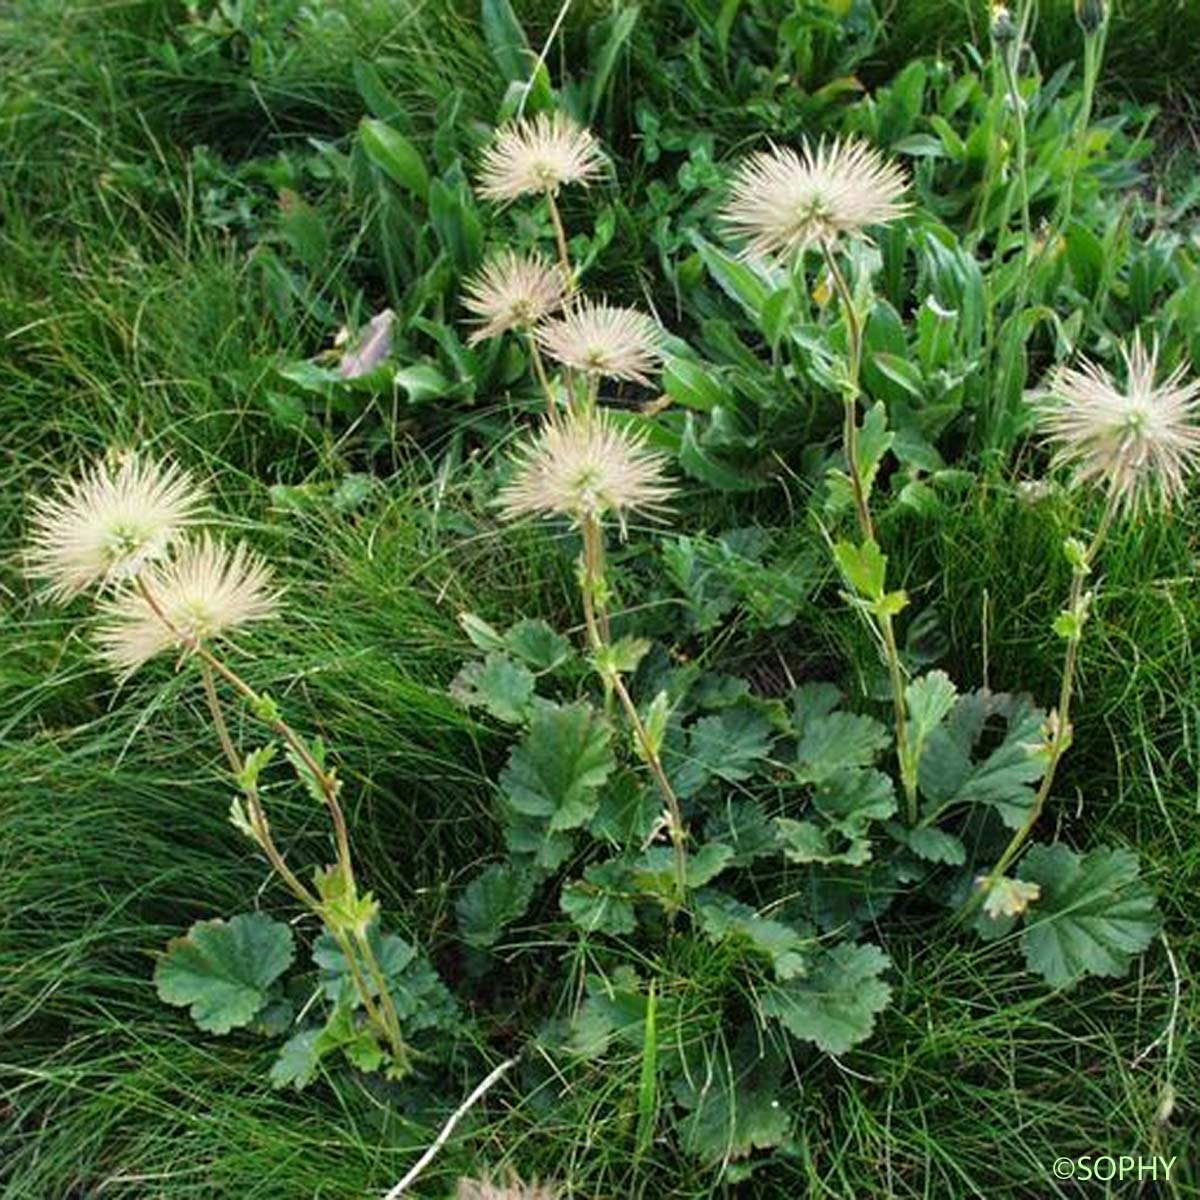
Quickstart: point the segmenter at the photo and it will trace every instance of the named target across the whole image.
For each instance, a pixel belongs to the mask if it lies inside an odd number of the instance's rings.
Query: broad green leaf
[[[498,651],[506,649],[507,644],[504,636],[489,623],[471,612],[461,612],[458,617],[458,622],[468,637],[475,646],[485,651]]]
[[[360,1004],[361,1000],[345,957],[336,940],[329,932],[325,931],[313,943],[312,959],[320,969],[320,982],[326,996],[330,1001]],[[390,989],[416,959],[417,951],[411,944],[394,934],[381,935],[378,925],[373,925],[368,936],[387,985]],[[368,985],[371,996],[377,995],[379,990],[375,979],[370,979]]]
[[[869,841],[862,837],[848,837],[835,827],[819,825],[811,821],[800,821],[789,818],[777,818],[776,823],[779,844],[787,860],[801,865],[816,864],[842,864],[859,867],[871,860],[871,849]]]
[[[654,830],[663,808],[663,798],[655,785],[634,771],[626,770],[614,774],[601,791],[597,811],[587,828],[592,837],[612,843],[619,847],[641,846]]]
[[[673,401],[690,409],[707,412],[718,406],[727,405],[732,399],[730,391],[713,365],[680,358],[674,358],[669,360],[663,371],[662,382],[664,391]]]
[[[753,320],[757,322],[768,297],[768,288],[750,266],[708,242],[694,231],[690,237],[700,254],[705,266],[722,290],[738,303]]]
[[[701,444],[697,431],[697,426],[693,412],[688,412],[685,416],[684,430],[678,456],[680,466],[695,478],[719,490],[730,491],[741,491],[752,490],[760,486],[759,481],[744,471],[723,463],[711,455]]]
[[[1034,785],[1045,771],[1045,756],[1037,748],[1044,743],[1044,714],[1027,700],[1006,695],[981,691],[960,696],[945,721],[928,735],[919,766],[919,786],[930,812],[954,805],[980,803],[992,806],[1011,829],[1020,827],[1033,801]],[[1006,723],[1005,738],[989,752],[978,754],[985,732],[999,719]]]
[[[932,671],[910,683],[906,689],[906,698],[913,735],[922,743],[929,733],[940,724],[953,708],[957,695],[955,685],[943,670]]]
[[[689,1070],[676,1082],[676,1098],[687,1111],[678,1124],[685,1151],[711,1164],[744,1158],[755,1150],[776,1147],[786,1139],[790,1126],[790,1116],[780,1100],[785,1063],[780,1053],[753,1029],[739,1037],[731,1054],[719,1050],[705,1061],[695,1054]]]
[[[907,832],[906,843],[911,851],[919,857],[927,861],[951,865],[963,865],[967,859],[964,845],[958,837],[933,827],[919,827]]]
[[[291,1086],[299,1091],[307,1086],[315,1076],[319,1063],[327,1056],[340,1050],[351,1063],[363,1071],[375,1071],[384,1063],[385,1055],[373,1033],[360,1022],[352,1007],[345,1002],[335,1005],[324,1027],[318,1030],[307,1030],[294,1035],[283,1047],[268,1077],[275,1088]]]
[[[490,652],[482,662],[471,662],[464,666],[452,681],[449,688],[451,696],[465,707],[482,707],[498,720],[518,725],[526,720],[534,696],[535,680],[528,668],[502,653]]]
[[[715,943],[730,942],[741,945],[770,962],[777,979],[786,980],[803,973],[807,960],[807,951],[813,940],[784,922],[760,916],[748,905],[713,889],[708,889],[695,895],[695,914],[700,930]]]
[[[509,82],[526,80],[534,57],[524,31],[509,0],[482,0],[481,11],[482,30],[488,47],[504,79]]]
[[[220,1035],[251,1023],[268,1002],[271,987],[293,961],[295,950],[289,926],[258,913],[238,915],[227,921],[219,919],[195,923],[185,937],[172,940],[154,972],[158,997],[169,1005],[188,1006],[190,1015],[200,1029]]]
[[[842,943],[822,953],[807,976],[771,986],[763,996],[763,1012],[779,1019],[795,1038],[813,1043],[826,1053],[842,1055],[871,1034],[877,1014],[885,1009],[890,1001],[891,989],[880,977],[890,964],[888,957],[877,947],[869,944]]]
[[[846,541],[838,541],[833,548],[834,557],[846,581],[856,593],[870,600],[879,600],[884,596],[886,583],[886,559],[875,540],[868,540],[859,545]]]
[[[510,628],[504,636],[503,643],[509,652],[539,673],[553,670],[571,658],[574,652],[569,641],[542,619],[523,619]]]
[[[370,944],[406,1035],[427,1029],[444,1030],[453,1028],[459,1018],[457,1004],[426,957],[398,935],[380,932],[379,925],[373,925],[368,932]],[[330,1000],[356,1008],[361,1005],[361,999],[341,950],[331,935],[326,931],[314,943],[313,960],[321,968],[320,981],[325,994]],[[368,985],[372,996],[379,994],[376,981],[370,978]]]
[[[598,802],[597,792],[616,765],[610,743],[610,727],[584,702],[565,706],[538,704],[533,708],[528,735],[512,752],[499,782],[507,803],[519,814],[548,819],[550,832],[574,829],[587,823],[594,816]]]
[[[1018,873],[1020,878],[1039,885],[1041,897],[1028,908],[1022,942],[1027,964],[1053,987],[1068,987],[1086,975],[1119,976],[1126,974],[1132,957],[1147,949],[1161,924],[1152,890],[1140,879],[1137,857],[1127,850],[1101,848],[1081,856],[1060,844],[1051,846],[1035,845],[1028,850]]]
[[[803,782],[820,783],[846,768],[871,764],[890,743],[891,735],[882,723],[866,715],[837,711],[805,722],[797,747],[797,775]]]
[[[770,723],[761,713],[746,705],[740,705],[695,722],[689,729],[686,751],[681,762],[679,752],[667,753],[667,769],[677,792],[683,798],[691,798],[714,779],[730,782],[744,781],[752,776],[771,751],[772,733]]]
[[[394,182],[423,200],[428,200],[430,188],[429,175],[421,155],[404,136],[382,121],[369,117],[363,117],[359,126],[359,140],[368,158]]]
[[[497,863],[486,867],[466,888],[456,904],[458,923],[464,939],[470,945],[481,948],[493,945],[505,927],[524,915],[532,899],[537,880],[533,872],[508,863]]]
[[[630,891],[628,866],[622,859],[590,866],[585,872],[583,880],[572,882],[563,888],[560,901],[562,909],[580,929],[590,933],[603,933],[616,936],[632,933],[637,927],[633,901],[636,895]]]

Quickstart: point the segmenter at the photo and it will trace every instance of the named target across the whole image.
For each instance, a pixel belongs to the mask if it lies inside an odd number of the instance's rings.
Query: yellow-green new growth
[[[477,190],[485,198],[505,204],[526,194],[556,193],[562,185],[576,183],[586,185],[601,175],[606,161],[599,143],[592,133],[561,113],[550,116],[543,113],[532,119],[521,118],[501,127],[482,157]]]
[[[131,452],[106,460],[101,460],[75,478],[60,482],[52,496],[35,499],[26,569],[32,578],[45,581],[47,597],[63,604],[92,587],[104,587],[136,576],[145,566],[165,556],[190,527],[199,522],[205,501],[203,489],[175,464],[144,459]]]
[[[652,513],[665,507],[674,490],[666,479],[666,459],[645,447],[643,438],[617,427],[605,413],[571,413],[559,424],[544,423],[538,436],[517,453],[515,478],[501,491],[497,501],[506,520],[531,515],[566,515],[577,523],[588,519],[598,521],[612,512],[623,526],[627,512],[634,510]]]
[[[100,657],[124,676],[166,650],[190,651],[200,644],[208,644],[250,624],[277,616],[280,593],[273,583],[271,570],[263,559],[240,542],[231,550],[225,543],[206,534],[194,542],[185,544],[173,559],[151,566],[138,578],[138,583],[99,605],[100,623],[96,636]]]
[[[861,236],[866,228],[891,222],[907,214],[909,206],[902,200],[907,184],[902,168],[886,160],[865,142],[853,139],[806,145],[799,151],[777,147],[751,155],[735,172],[722,217],[731,232],[745,241],[745,255],[760,258],[789,258],[811,247],[832,247],[844,236]]]
[[[1137,335],[1130,348],[1121,347],[1127,370],[1126,385],[1120,388],[1106,369],[1085,359],[1080,368],[1059,367],[1052,375],[1045,393],[1037,401],[1040,429],[1055,451],[1054,463],[1072,468],[1074,484],[1094,484],[1106,490],[1119,510],[1135,512],[1158,497],[1167,505],[1180,500],[1186,489],[1188,475],[1200,465],[1200,429],[1195,422],[1200,410],[1200,380],[1183,383],[1188,364],[1181,364],[1163,382],[1156,384],[1158,346],[1148,350]]]

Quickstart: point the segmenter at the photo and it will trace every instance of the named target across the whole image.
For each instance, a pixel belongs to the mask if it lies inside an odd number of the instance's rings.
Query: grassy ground
[[[490,808],[500,747],[444,695],[465,648],[457,612],[542,614],[570,620],[569,565],[545,538],[502,538],[478,502],[469,465],[447,474],[436,448],[364,448],[343,430],[281,423],[271,401],[274,366],[318,348],[328,312],[346,311],[353,296],[303,287],[283,304],[246,241],[271,186],[239,166],[302,152],[308,138],[344,138],[362,113],[353,64],[366,55],[410,106],[415,138],[429,138],[431,110],[456,83],[479,113],[490,113],[498,90],[469,19],[450,7],[359,3],[309,29],[295,4],[259,5],[261,39],[228,29],[172,62],[182,6],[146,0],[98,7],[20,3],[0,24],[0,158],[0,387],[5,474],[0,500],[0,766],[0,1194],[7,1200],[127,1197],[364,1198],[393,1184],[506,1039],[504,1004],[490,1006],[492,1041],[400,1107],[378,1085],[342,1074],[298,1096],[266,1087],[269,1050],[249,1038],[203,1036],[153,996],[152,955],[193,919],[243,909],[263,885],[264,869],[226,822],[227,797],[195,687],[167,665],[119,691],[92,666],[66,618],[35,605],[10,553],[22,538],[24,500],[64,466],[115,443],[167,448],[216,478],[223,502],[291,580],[289,618],[279,635],[249,643],[245,672],[280,696],[298,726],[324,734],[346,763],[351,823],[364,877],[449,974],[467,970],[453,938],[453,900],[494,840]],[[578,1197],[769,1195],[1026,1198],[1085,1194],[1049,1180],[1054,1158],[1089,1153],[1179,1156],[1171,1187],[1144,1195],[1200,1196],[1200,1004],[1197,1000],[1200,768],[1200,598],[1195,569],[1200,523],[1194,509],[1169,522],[1115,535],[1103,559],[1108,585],[1083,662],[1077,738],[1054,811],[1069,842],[1135,846],[1162,900],[1167,932],[1128,979],[1055,995],[1017,974],[1005,952],[940,935],[917,919],[890,940],[898,998],[850,1072],[824,1058],[799,1063],[796,1147],[742,1191],[660,1143],[636,1166],[628,1113],[639,1082],[636,1059],[602,1078],[581,1076],[559,1106],[541,1099],[542,1063],[527,1063],[474,1112],[424,1180],[422,1196],[446,1195],[457,1173],[505,1163],[568,1182]],[[1056,565],[1062,505],[1019,503],[999,484],[951,507],[935,527],[903,522],[887,533],[908,588],[941,611],[962,682],[1025,686],[1049,701],[1058,649],[1047,628],[1068,582]],[[770,647],[784,656],[840,660],[860,639],[841,613],[791,627]],[[324,835],[298,800],[276,810],[293,855],[317,859]],[[328,501],[348,472],[367,465],[378,479],[360,505]],[[896,7],[896,47],[927,10],[916,0]],[[261,905],[288,915],[285,896],[267,886]],[[330,221],[353,232],[355,215],[337,212]],[[292,20],[305,35],[276,36]]]

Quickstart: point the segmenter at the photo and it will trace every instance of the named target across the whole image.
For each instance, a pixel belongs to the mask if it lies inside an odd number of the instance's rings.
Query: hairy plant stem
[[[1084,34],[1084,74],[1081,104],[1075,121],[1073,154],[1070,158],[1056,222],[1057,229],[1064,234],[1071,217],[1074,187],[1079,164],[1079,158],[1086,143],[1086,135],[1090,123],[1095,91],[1104,54],[1108,25],[1107,16],[1095,32]]]
[[[527,344],[537,380],[546,398],[547,406],[547,416],[551,424],[555,426],[559,425],[559,416],[557,402],[546,372],[544,362],[537,344],[536,337],[532,328],[527,328],[526,333]]]
[[[646,761],[665,800],[675,861],[677,903],[682,904],[687,895],[687,866],[686,835],[679,801],[667,777],[660,758],[620,673],[612,669],[603,673],[602,678],[617,694]],[[593,651],[599,653],[611,646],[611,633],[605,597],[606,567],[602,525],[596,517],[588,515],[580,522],[583,541],[581,589],[588,641]]]
[[[1029,811],[1020,828],[1015,831],[996,864],[980,886],[971,895],[964,906],[964,915],[968,915],[984,899],[1020,852],[1038,823],[1050,794],[1058,766],[1072,740],[1070,713],[1084,619],[1084,586],[1096,555],[1110,528],[1116,512],[1118,494],[1114,489],[1109,495],[1100,523],[1078,561],[1073,566],[1067,609],[1079,622],[1067,640],[1057,708],[1052,712],[1053,722],[1049,743],[1047,767]]]
[[[199,662],[206,699],[221,748],[236,779],[242,772],[242,763],[232,741],[216,689],[214,675],[218,675],[248,701],[254,716],[283,738],[320,787],[334,827],[339,868],[348,885],[356,891],[346,823],[337,795],[338,782],[318,764],[301,737],[278,714],[272,714],[265,698],[196,637],[179,628],[167,614],[143,576],[136,577],[138,591],[156,618]],[[288,867],[271,834],[256,788],[244,788],[252,828],[272,867],[296,897],[322,919],[342,951],[368,1018],[389,1046],[393,1063],[402,1070],[410,1060],[411,1052],[401,1036],[398,1016],[381,968],[365,934],[359,938],[362,957],[379,988],[379,999],[384,1015],[376,1005],[367,986],[355,947],[336,921],[329,920],[324,902],[309,890]]]
[[[553,228],[559,260],[567,290],[567,305],[573,304],[576,293],[576,282],[567,242],[565,230],[553,188],[547,187],[544,191]],[[573,377],[569,370],[564,370],[563,374],[569,403],[572,409],[576,408],[577,402]],[[542,383],[546,389],[549,403],[553,406],[554,400],[547,383]],[[540,372],[544,378],[544,369]]]
[[[857,415],[863,346],[863,329],[848,282],[838,263],[832,247],[823,240],[821,245],[848,327],[848,383],[844,396],[844,446],[860,534],[865,541],[875,542],[874,528],[858,455],[858,422]],[[891,613],[884,612],[875,615],[875,621],[882,639],[887,660],[893,704],[897,754],[901,764],[908,760],[908,720],[903,673]],[[902,772],[909,825],[915,824],[918,818],[918,803],[915,779],[911,779],[908,772]]]

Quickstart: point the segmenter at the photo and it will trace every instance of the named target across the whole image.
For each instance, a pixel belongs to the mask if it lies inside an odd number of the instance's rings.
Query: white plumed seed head
[[[902,168],[886,160],[865,142],[852,139],[804,146],[800,151],[777,147],[751,155],[735,172],[722,216],[731,232],[745,241],[746,256],[789,258],[813,246],[832,247],[842,235],[861,235],[867,227],[886,224],[907,214],[908,206],[902,199],[907,183]]]
[[[508,250],[493,259],[464,284],[464,304],[481,324],[469,338],[471,344],[497,336],[511,329],[528,329],[562,306],[568,294],[568,283],[561,268],[538,254],[526,255]]]
[[[505,203],[527,194],[556,193],[563,184],[578,183],[586,185],[602,173],[606,161],[600,146],[592,133],[561,113],[550,116],[543,113],[531,119],[522,118],[502,126],[483,156],[478,179],[478,191],[484,198]]]
[[[148,564],[164,556],[185,531],[200,519],[205,499],[203,489],[176,465],[140,458],[133,452],[98,462],[80,476],[60,482],[52,496],[34,499],[26,569],[32,578],[46,581],[48,597],[64,603],[91,587],[108,585],[133,577]]]
[[[485,1179],[463,1179],[459,1180],[455,1200],[554,1200],[557,1194],[555,1189],[548,1185],[524,1184],[514,1177],[507,1185],[497,1184]]]
[[[657,369],[663,356],[661,331],[653,319],[639,310],[600,303],[582,301],[561,317],[546,322],[536,330],[538,343],[550,356],[567,367],[588,374],[636,382],[650,386],[649,375]]]
[[[1200,379],[1183,383],[1188,367],[1183,363],[1156,386],[1158,346],[1147,349],[1138,335],[1130,347],[1121,349],[1127,370],[1126,387],[1120,388],[1104,368],[1085,360],[1079,368],[1058,367],[1037,404],[1042,432],[1055,450],[1054,463],[1073,468],[1073,484],[1097,484],[1109,492],[1121,510],[1135,512],[1159,497],[1166,506],[1179,500],[1186,490],[1188,475],[1200,466],[1200,429],[1195,422],[1200,412]]]
[[[263,559],[240,542],[231,549],[223,542],[206,534],[193,542],[185,543],[173,559],[151,566],[135,584],[99,605],[100,622],[96,637],[101,658],[125,676],[166,650],[192,651],[198,644],[220,639],[247,625],[274,617],[278,613],[279,593],[273,583],[271,570]]]
[[[618,428],[604,412],[568,415],[561,423],[544,423],[538,436],[517,454],[515,477],[501,492],[497,502],[506,520],[531,515],[565,515],[577,522],[587,519],[598,520],[613,512],[624,527],[626,513],[635,510],[651,513],[665,507],[674,491],[665,476],[666,458],[646,448],[641,437]]]

